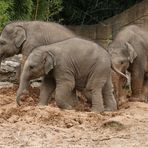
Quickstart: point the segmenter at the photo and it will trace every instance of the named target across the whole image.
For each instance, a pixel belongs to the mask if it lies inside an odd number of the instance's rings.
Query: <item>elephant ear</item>
[[[44,66],[45,74],[47,74],[55,67],[53,66],[57,66],[56,65],[55,55],[54,57],[53,53],[47,51],[46,53],[45,51],[45,65]]]
[[[128,58],[130,62],[131,64],[136,57],[137,57],[137,53],[135,51],[133,47],[130,43],[126,42],[126,45],[128,49],[129,53],[129,57]]]
[[[25,40],[26,42],[26,33],[24,28],[20,26],[18,26],[14,29],[16,30],[15,33],[16,37],[15,35],[15,44],[17,48],[20,48],[21,46],[24,42]]]

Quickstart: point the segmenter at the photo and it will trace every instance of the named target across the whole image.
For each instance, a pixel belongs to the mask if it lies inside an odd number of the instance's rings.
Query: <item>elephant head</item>
[[[52,70],[53,70],[56,65],[56,62],[55,57],[52,52],[48,51],[42,52],[44,51],[37,50],[39,51],[32,52],[29,56],[26,62],[25,63],[23,70],[21,75],[19,88],[17,92],[17,94],[16,101],[19,106],[20,104],[20,99],[22,94],[27,91],[31,78],[32,79],[38,78],[42,76],[46,75]]]
[[[75,37],[75,34],[70,31],[70,30],[59,24],[50,22],[34,21],[16,21],[18,22],[13,22],[6,25],[2,31],[0,38],[0,63],[2,59],[13,56],[13,55],[22,53],[23,56],[25,60],[33,50],[40,46],[47,45],[57,42],[58,42]]]
[[[26,40],[26,34],[25,29],[21,26],[19,25],[15,26],[11,25],[7,25],[2,31],[0,38],[0,60],[4,59],[4,58],[12,56],[16,54],[19,54],[21,50],[21,47]]]
[[[129,42],[121,43],[118,41],[119,42],[113,41],[114,42],[110,44],[108,48],[110,55],[111,53],[111,58],[113,66],[117,69],[124,74],[126,74],[127,71],[129,67],[133,62],[137,56],[137,53],[135,51],[134,46],[130,43]],[[121,95],[122,97],[122,93],[121,91],[123,90],[121,90],[123,86],[124,86],[126,81],[125,78],[120,75],[117,75],[117,73],[113,72],[113,83],[114,85],[116,98],[120,97]]]
[[[123,44],[117,44],[117,47],[116,44],[111,44],[109,47],[109,51],[111,55],[112,62],[115,67],[122,72],[125,73],[128,68],[130,64],[132,64],[134,60],[137,56],[136,50],[135,52],[133,45],[128,42],[126,42],[126,43],[122,45]]]

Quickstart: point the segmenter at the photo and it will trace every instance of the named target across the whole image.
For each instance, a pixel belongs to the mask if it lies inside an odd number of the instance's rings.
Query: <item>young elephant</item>
[[[40,46],[52,44],[56,42],[58,42],[75,37],[75,33],[74,35],[70,30],[59,24],[51,22],[33,21],[16,21],[18,22],[13,22],[6,25],[3,29],[0,36],[0,62],[1,64],[1,60],[5,59],[5,58],[13,56],[17,54],[22,54],[22,56],[21,69],[22,69],[25,62],[30,53],[35,49]],[[20,74],[21,73],[18,73],[18,79]],[[19,70],[21,71],[20,68],[19,66]]]
[[[131,25],[124,28],[118,33],[113,41],[109,46],[108,48],[110,53],[111,53],[112,61],[113,65],[119,70],[124,73],[128,70],[131,74],[131,81],[132,97],[137,100],[144,98],[144,99],[148,100],[148,75],[147,77],[148,69],[148,30],[143,28],[141,28],[135,25]],[[123,83],[122,85],[122,80],[119,75],[114,74],[113,77],[116,94],[117,98],[122,98],[122,89]],[[120,101],[122,99],[119,99],[119,103]]]
[[[109,110],[111,111],[117,109],[116,102],[113,95],[112,91],[111,74],[111,64],[109,55],[104,49],[93,42],[78,38],[74,38],[65,41],[46,46],[39,47],[34,51],[30,54],[24,66],[21,77],[20,81],[20,85],[17,93],[17,97],[16,102],[19,104],[21,94],[26,90],[29,84],[29,80],[37,77],[44,76],[44,80],[41,88],[40,97],[40,101],[39,103],[43,105],[47,105],[49,96],[55,89],[55,98],[57,105],[61,108],[69,109],[72,108],[75,98],[75,91],[76,89],[80,91],[85,95],[88,100],[91,100],[92,104],[92,111],[100,112],[104,111],[104,104],[105,106],[105,110]]]

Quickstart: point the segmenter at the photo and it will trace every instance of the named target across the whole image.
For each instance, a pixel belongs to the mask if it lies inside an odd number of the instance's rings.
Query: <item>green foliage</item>
[[[13,0],[13,6],[12,11],[14,12],[12,16],[11,17],[12,20],[30,20],[32,12],[32,7],[33,5],[32,0]]]
[[[49,5],[48,14],[48,20],[52,21],[61,22],[63,20],[60,15],[60,13],[63,9],[62,2],[62,0],[48,0],[48,7]]]
[[[1,29],[6,23],[7,22],[9,21],[10,17],[8,9],[12,6],[12,2],[9,0],[1,0],[0,3],[0,31]]]
[[[86,24],[95,24],[108,18],[115,15],[120,13],[124,10],[141,1],[143,0],[89,0],[0,0],[0,27],[4,26],[7,21],[18,20],[35,20],[54,21],[59,22],[65,24],[71,24],[75,25]]]
[[[33,0],[33,8],[32,19],[35,20],[46,20],[47,19],[48,7],[48,1],[46,0]]]
[[[60,13],[62,10],[62,1],[60,0],[33,0],[33,5],[34,3],[33,10],[33,14],[32,19],[35,20],[44,20],[49,21],[47,20],[54,21],[60,22],[61,20]]]

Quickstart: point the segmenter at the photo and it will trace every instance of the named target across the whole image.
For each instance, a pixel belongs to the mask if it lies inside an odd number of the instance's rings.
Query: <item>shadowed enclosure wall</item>
[[[148,0],[145,0],[138,4],[137,4],[129,9],[128,9],[122,13],[106,20],[95,25],[91,25],[73,26],[68,26],[68,28],[75,32],[78,35],[82,36],[82,37],[90,39],[98,43],[104,47],[106,47],[110,41],[114,38],[115,34],[123,27],[127,25],[134,24],[147,28],[148,28]]]

